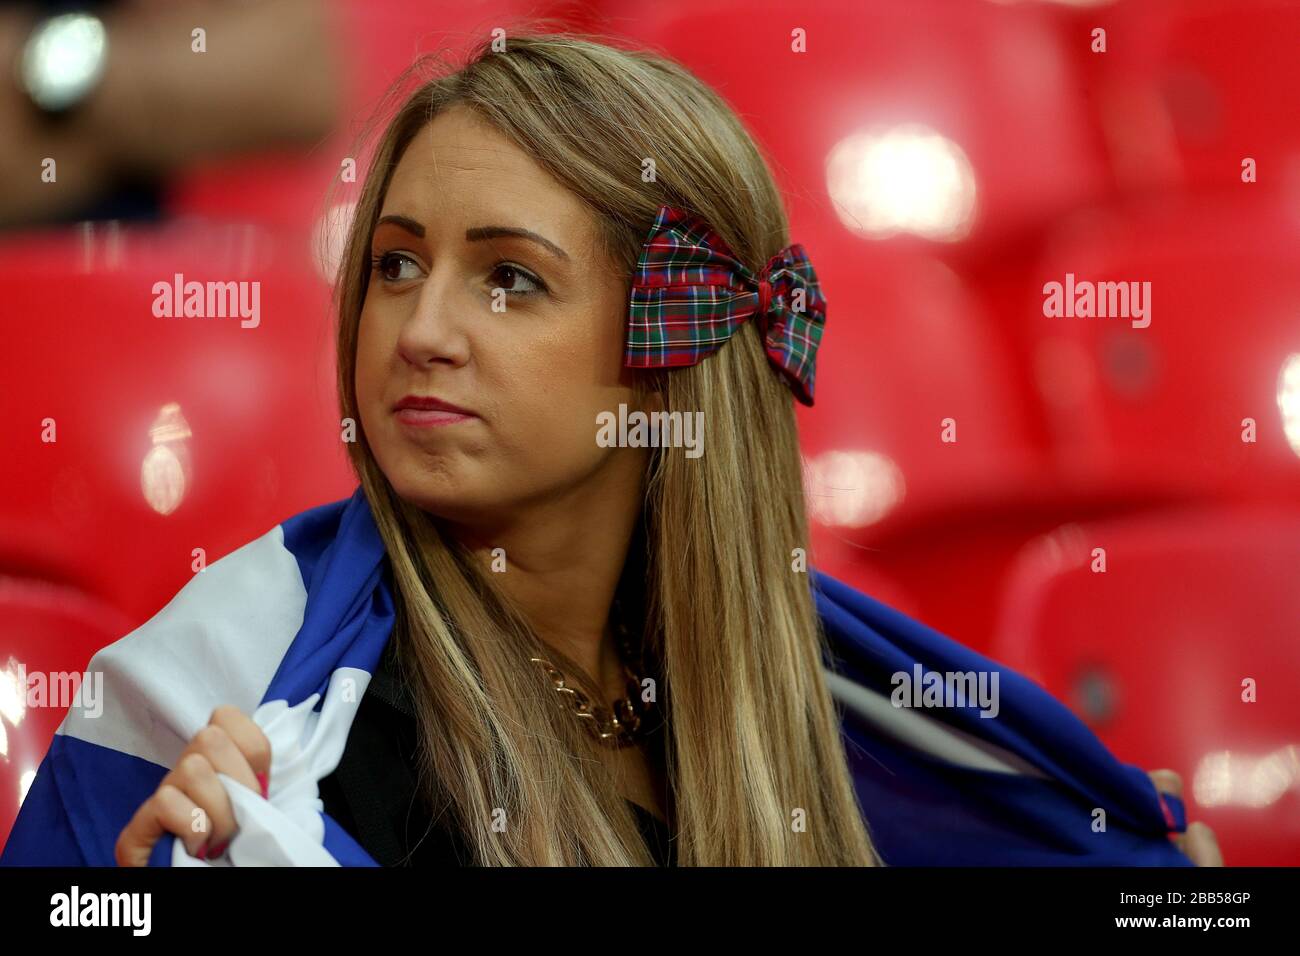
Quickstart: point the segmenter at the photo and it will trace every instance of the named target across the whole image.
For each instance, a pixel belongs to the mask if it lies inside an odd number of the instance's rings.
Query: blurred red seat
[[[1155,200],[1082,214],[1062,224],[1021,288],[1024,297],[1013,313],[1020,317],[1031,366],[1035,367],[1054,456],[1063,480],[1081,492],[1131,484],[1175,495],[1279,496],[1294,502],[1300,497],[1300,216],[1259,193]],[[1150,283],[1150,321],[1120,317],[1044,316],[1045,284],[1066,282],[1069,274],[1076,282]],[[1255,420],[1255,443],[1243,442],[1243,419]]]
[[[1075,710],[1121,759],[1152,769],[1170,767],[1182,775],[1191,815],[1214,828],[1230,865],[1300,864],[1300,663],[1300,591],[1295,586],[1295,569],[1300,566],[1300,510],[1195,507],[1159,510],[1125,519],[1066,525],[1026,546],[1007,581],[991,656],[1027,674]],[[1243,681],[1255,682],[1257,701],[1243,702]],[[1104,549],[1106,573],[1093,571],[1096,548]]]
[[[905,130],[915,124],[934,131],[966,158],[973,176],[975,220],[969,243],[977,245],[1039,225],[1064,208],[1095,198],[1108,180],[1096,138],[1063,45],[1054,12],[1039,5],[954,4],[941,0],[835,0],[792,8],[786,0],[731,0],[702,4],[647,4],[626,0],[607,3],[594,25],[671,56],[717,89],[734,106],[770,157],[789,202],[797,237],[822,244],[848,238],[837,213],[851,214],[842,197],[827,196],[827,160],[836,146],[867,130]],[[909,159],[884,156],[886,185],[914,190],[918,203],[955,191],[948,157],[916,151],[916,158],[936,164],[909,168]],[[806,30],[807,53],[792,52],[792,30]]]
[[[0,294],[16,318],[6,329],[7,416],[13,427],[0,492],[0,566],[23,575],[36,573],[77,586],[140,623],[159,609],[191,576],[198,548],[209,563],[301,509],[346,495],[354,485],[345,461],[334,393],[333,331],[326,286],[312,270],[307,250],[259,229],[176,225],[154,229],[49,234],[11,240],[0,257]],[[174,284],[177,273],[186,281],[242,282],[257,318],[154,316],[155,283]],[[56,442],[46,442],[47,420],[52,422]]]
[[[1074,13],[1074,58],[1092,90],[1098,127],[1103,130],[1118,185],[1125,191],[1240,190],[1243,158],[1256,160],[1257,183],[1251,189],[1289,193],[1293,200],[1300,188],[1300,122],[1300,85],[1295,82],[1297,39],[1300,35],[1300,6],[1290,0],[1146,0],[1095,7]],[[1098,26],[1109,34],[1106,54],[1092,54],[1089,49],[1089,33]]]
[[[905,521],[1036,494],[1042,484],[1043,452],[1035,432],[1023,382],[979,302],[953,271],[935,259],[880,247],[858,249],[842,247],[812,251],[829,304],[826,329],[818,355],[817,406],[799,411],[803,447],[811,469],[810,500],[814,517],[826,525],[861,529],[888,520]],[[945,420],[953,420],[952,441],[945,441]]]

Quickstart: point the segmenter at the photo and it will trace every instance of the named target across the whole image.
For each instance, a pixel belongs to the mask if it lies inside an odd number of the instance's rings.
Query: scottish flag
[[[88,668],[104,675],[102,715],[69,709],[33,781],[0,859],[0,865],[113,866],[117,836],[219,705],[232,704],[251,714],[273,747],[269,800],[222,773],[239,828],[222,859],[198,861],[170,834],[156,844],[150,865],[199,866],[377,865],[361,846],[323,811],[317,784],[338,766],[356,709],[390,635],[394,613],[382,541],[360,488],[349,498],[300,513],[203,570],[146,624],[95,654]],[[1185,829],[1183,805],[1175,798],[1158,794],[1143,769],[1122,763],[1065,707],[1029,680],[824,574],[811,574],[818,611],[831,644],[826,677],[837,702],[857,796],[879,853],[889,865],[1191,865],[1167,835]],[[995,689],[995,697],[951,690]]]

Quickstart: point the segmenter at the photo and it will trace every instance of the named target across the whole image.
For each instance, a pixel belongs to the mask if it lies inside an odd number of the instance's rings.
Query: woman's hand
[[[1213,831],[1204,822],[1188,822],[1186,832],[1174,837],[1174,842],[1196,866],[1222,867],[1224,863],[1222,854]],[[1183,786],[1181,776],[1168,768],[1148,772],[1158,790],[1182,798]]]
[[[219,857],[238,829],[229,798],[216,773],[224,773],[264,797],[268,794],[271,746],[260,728],[237,707],[222,706],[213,711],[208,725],[198,731],[180,757],[174,769],[161,782],[157,790],[141,806],[119,836],[114,852],[118,866],[146,866],[154,845],[165,831],[173,834],[182,841],[190,855],[202,859]]]

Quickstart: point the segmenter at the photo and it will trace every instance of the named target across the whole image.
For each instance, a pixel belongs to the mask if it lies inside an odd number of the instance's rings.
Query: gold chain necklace
[[[633,649],[623,617],[620,602],[616,599],[613,605],[613,617],[622,666],[627,682],[625,695],[614,701],[612,707],[594,704],[581,689],[568,686],[564,675],[550,662],[543,658],[529,658],[546,672],[555,690],[565,698],[577,718],[591,729],[601,743],[614,748],[621,748],[639,742],[648,731],[646,716],[651,707],[642,699],[641,677],[629,666],[629,661],[636,659],[637,670],[644,674],[644,656]]]

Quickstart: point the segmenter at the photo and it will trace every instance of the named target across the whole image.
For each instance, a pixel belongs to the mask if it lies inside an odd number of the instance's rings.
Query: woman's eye
[[[501,263],[496,266],[489,275],[491,288],[499,288],[510,294],[526,295],[544,291],[546,287],[542,280],[518,266],[508,263]]]
[[[396,282],[418,277],[419,273],[419,265],[412,258],[401,253],[393,252],[388,252],[372,258],[372,267],[385,281]],[[414,271],[402,272],[407,267]]]

